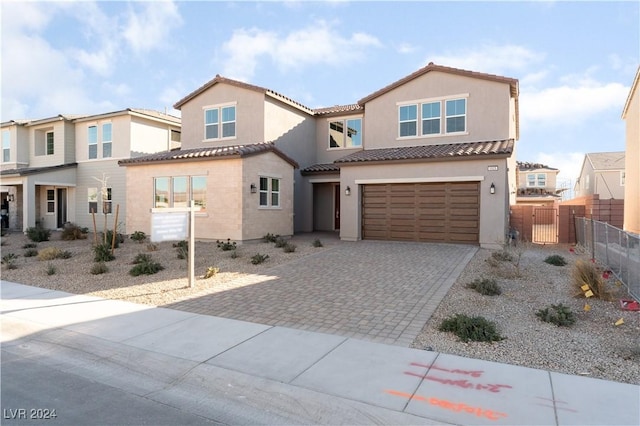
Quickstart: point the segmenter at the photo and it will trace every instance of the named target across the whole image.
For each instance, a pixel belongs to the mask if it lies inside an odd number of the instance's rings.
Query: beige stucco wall
[[[350,166],[342,164],[341,173],[341,188],[351,187],[351,195],[347,196],[341,190],[341,224],[340,239],[352,241],[361,239],[361,184],[373,183],[414,182],[480,181],[480,227],[479,242],[482,247],[498,248],[503,244],[508,226],[509,197],[506,174],[507,159],[489,159],[483,160],[413,163],[404,163]],[[488,165],[498,165],[498,171],[487,171]],[[494,195],[490,194],[490,184],[495,183],[496,191]]]
[[[162,151],[166,151],[170,149],[170,144],[171,130],[180,130],[180,127],[149,120],[134,116],[131,116],[130,139],[130,155],[133,157]],[[125,155],[129,155],[128,151]]]
[[[425,74],[368,102],[365,107],[364,134],[366,138],[365,147],[369,149],[403,146],[409,146],[507,139],[513,135],[513,114],[511,106],[510,88],[508,84],[472,78],[434,71]],[[448,136],[437,136],[398,139],[398,102],[421,101],[437,98],[463,96],[467,94],[467,130],[464,134],[458,133]],[[444,127],[444,117],[441,123]]]
[[[635,233],[640,234],[640,92],[640,88],[637,84],[633,93],[630,93],[630,98],[625,117],[626,131],[626,144],[625,163],[626,177],[625,182],[624,229]],[[640,68],[637,73],[640,75]]]
[[[102,131],[102,124],[112,123],[112,158],[116,158],[120,159],[129,157],[131,140],[130,117],[127,113],[122,115],[94,120],[77,122],[75,130],[76,138],[76,157],[78,162],[96,162],[96,164],[102,161],[103,157],[103,151],[102,142],[103,138]],[[88,155],[89,150],[88,143],[88,128],[91,126],[97,126],[98,139],[97,150],[97,158],[89,160]]]
[[[74,151],[76,145],[70,143],[72,136],[64,133],[69,129],[65,124],[65,121],[59,120],[28,127],[28,142],[30,146],[29,167],[42,167],[59,165],[64,164],[66,159],[75,155],[65,152],[69,150]],[[46,132],[49,131],[54,131],[54,155],[36,155],[36,137],[40,138],[39,132]]]

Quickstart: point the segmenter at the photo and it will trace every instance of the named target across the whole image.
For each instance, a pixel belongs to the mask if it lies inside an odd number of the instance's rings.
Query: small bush
[[[290,253],[295,252],[297,246],[294,244],[290,243],[286,243],[283,247],[283,251],[286,253]]]
[[[547,257],[544,261],[545,263],[550,264],[556,266],[563,266],[567,265],[567,263],[564,257],[560,255],[552,255]]]
[[[56,274],[57,270],[57,269],[54,264],[49,263],[47,266],[47,267],[46,271],[45,271],[48,276]]]
[[[27,243],[22,246],[23,249],[28,249],[35,248],[37,247],[37,243]]]
[[[3,254],[1,263],[8,269],[16,269],[17,267],[15,264],[15,260],[16,260],[18,256],[13,253],[8,253],[4,255]]]
[[[64,225],[61,235],[61,239],[69,241],[73,240],[82,239],[87,239],[87,232],[84,230],[87,228],[82,228],[72,223],[68,223]]]
[[[94,253],[94,262],[106,262],[114,260],[115,258],[111,251],[111,243],[103,243],[97,245],[93,247]]]
[[[103,241],[103,244],[108,244],[110,248],[114,240],[113,239],[114,235],[113,230],[107,230],[106,235],[106,243],[105,240],[105,235],[103,232],[101,236],[101,241]],[[114,248],[119,248],[119,244],[124,243],[124,237],[121,233],[116,233],[115,238]]]
[[[236,250],[233,250],[230,256],[233,259],[235,259],[239,257],[239,255]]]
[[[31,241],[36,242],[49,241],[50,236],[52,231],[44,228],[41,224],[36,226],[27,228],[26,233],[27,236]]]
[[[154,274],[165,268],[161,264],[156,262],[151,259],[137,264],[129,271],[130,275],[135,276],[144,275],[142,274],[149,275]]]
[[[466,285],[466,287],[474,290],[483,295],[493,296],[501,294],[501,289],[498,285],[494,279],[485,279],[476,279],[472,282]]]
[[[147,251],[153,252],[158,250],[158,246],[156,244],[150,243],[148,244],[147,245]]]
[[[251,257],[251,263],[255,265],[260,264],[267,260],[269,257],[268,255],[264,255],[259,253]]]
[[[188,242],[189,241],[183,240],[172,244],[173,247],[176,248],[188,248]]]
[[[177,258],[180,259],[187,259],[188,257],[188,247],[178,247],[176,248],[177,254]]]
[[[206,273],[204,274],[204,278],[206,279],[210,278],[215,275],[219,272],[219,268],[215,267],[208,267]]]
[[[443,320],[439,328],[440,331],[451,332],[455,334],[458,338],[464,342],[473,341],[481,341],[490,342],[504,340],[496,330],[495,324],[482,317],[469,317],[462,314],[458,314],[453,317]]]
[[[130,238],[138,243],[143,243],[146,239],[147,237],[145,233],[141,231],[135,231],[130,237]]]
[[[33,248],[30,248],[25,251],[23,255],[25,256],[23,257],[33,257],[38,255],[38,250]]]
[[[575,323],[575,317],[573,313],[568,307],[562,304],[552,305],[551,306],[537,311],[535,315],[545,322],[549,322],[554,324],[557,326],[569,326]]]
[[[38,260],[53,260],[59,258],[60,255],[61,257],[62,252],[59,248],[55,247],[48,247],[44,249],[43,249],[37,254]]]
[[[102,274],[108,272],[108,268],[105,262],[95,262],[90,271],[91,275],[97,275]]]
[[[320,239],[315,239],[312,244],[312,246],[316,248],[323,247],[323,245]]]
[[[277,237],[275,241],[275,247],[278,248],[283,248],[287,243],[287,242],[284,238],[280,237]]]
[[[73,256],[71,252],[67,250],[65,250],[60,253],[57,258],[62,259],[68,259],[72,257]]]
[[[509,262],[513,260],[513,256],[508,251],[504,250],[499,250],[501,251],[495,251],[491,253],[491,257],[497,261],[508,262]]]
[[[217,240],[216,243],[217,243],[217,247],[221,249],[223,251],[229,251],[234,250],[238,247],[237,246],[236,242],[231,242],[228,238],[226,242],[225,242]]]
[[[131,263],[133,264],[137,264],[141,263],[148,262],[152,261],[152,258],[150,254],[142,253],[140,253],[136,255],[134,259]]]
[[[593,263],[587,262],[579,259],[574,265],[572,272],[572,281],[577,295],[584,295],[586,291],[592,290],[593,296],[604,300],[611,300],[611,293],[607,288],[601,274]],[[587,290],[583,289],[584,286],[588,286]]]
[[[276,242],[276,240],[279,236],[280,235],[275,235],[268,233],[267,234],[263,236],[263,242],[272,243]]]

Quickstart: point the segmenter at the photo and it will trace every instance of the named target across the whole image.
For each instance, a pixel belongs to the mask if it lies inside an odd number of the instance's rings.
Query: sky
[[[516,78],[520,88],[520,138],[517,144],[517,161],[542,163],[560,170],[559,179],[571,185],[579,173],[585,152],[624,151],[625,127],[621,114],[640,61],[640,1],[567,2],[563,1],[510,2],[360,1],[287,1],[281,2],[149,1],[1,2],[1,121],[44,118],[65,114],[96,114],[131,108],[154,109],[179,116],[173,104],[218,75],[269,88],[312,108],[351,104],[430,63]]]

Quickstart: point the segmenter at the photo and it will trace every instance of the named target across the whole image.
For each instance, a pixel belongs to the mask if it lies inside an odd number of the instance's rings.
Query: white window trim
[[[235,102],[230,102],[203,106],[202,108],[203,128],[202,126],[203,134],[202,142],[213,142],[227,140],[232,140],[237,139],[238,128],[237,125],[238,112],[237,107],[237,101],[233,101]],[[236,123],[235,135],[231,137],[222,137],[222,108],[232,106],[236,108],[236,118],[233,122]],[[206,117],[206,110],[217,109],[219,110],[218,117],[218,132],[219,138],[206,139],[206,125],[205,121]]]
[[[325,119],[327,120],[326,127],[328,130],[327,138],[326,143],[327,141],[327,146],[326,150],[331,151],[349,149],[362,149],[364,142],[364,135],[362,138],[361,145],[357,146],[347,147],[330,147],[330,123],[337,121],[342,121],[346,124],[347,121],[350,120],[360,119],[362,124],[362,133],[364,133],[364,115],[359,115],[355,116],[338,116]]]
[[[46,208],[45,215],[52,216],[56,214],[57,208],[56,192],[55,187],[49,187],[45,188],[45,196]],[[53,200],[49,200],[48,197],[48,193],[49,191],[53,191]],[[49,203],[53,203],[53,211],[49,213],[48,209]]]
[[[258,190],[257,192],[259,195],[263,192],[267,192],[267,205],[261,205],[259,197],[258,198],[258,208],[261,210],[282,210],[282,184],[283,180],[281,176],[277,176],[266,174],[258,174]],[[272,189],[272,179],[277,179],[279,182],[279,189],[277,192],[279,195],[278,199],[279,203],[276,207],[271,204],[272,197],[271,196],[273,192]],[[261,191],[260,188],[260,178],[264,178],[268,179],[268,187],[267,191]]]
[[[11,131],[9,130],[2,130],[2,162],[5,163],[10,163],[11,161]],[[6,162],[4,159],[4,154],[5,150],[9,150],[9,158]],[[8,135],[7,141],[9,145],[8,147],[4,147],[5,138],[4,140],[5,135]]]
[[[402,141],[416,139],[421,139],[454,136],[468,135],[468,105],[469,93],[462,93],[458,94],[438,97],[423,98],[414,100],[396,102],[397,118],[397,132],[396,141]],[[465,99],[465,131],[461,132],[446,132],[446,100]],[[440,115],[440,133],[424,135],[422,133],[422,104],[441,102]],[[417,136],[400,136],[400,126],[399,107],[408,105],[418,105],[417,118]]]
[[[101,134],[100,142],[101,140],[101,158],[112,158],[113,156],[113,123],[110,121],[105,121],[100,123]],[[111,125],[111,139],[109,140],[105,140],[104,137],[104,126],[108,124]],[[106,144],[110,144],[111,146],[111,156],[107,157],[104,156],[104,145]]]

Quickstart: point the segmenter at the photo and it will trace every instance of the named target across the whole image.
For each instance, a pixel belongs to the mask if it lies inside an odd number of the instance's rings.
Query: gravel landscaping
[[[617,285],[615,279],[608,279],[609,288],[616,293],[611,302],[589,298],[590,310],[585,311],[586,298],[577,296],[571,282],[571,272],[576,260],[589,260],[587,255],[569,251],[569,246],[546,246],[522,245],[511,251],[516,255],[520,254],[519,271],[514,267],[514,261],[496,261],[490,250],[480,249],[465,269],[414,342],[411,347],[561,372],[636,384],[640,383],[640,312],[620,310],[619,299],[625,297],[624,288]],[[2,279],[15,282],[79,294],[84,294],[156,306],[162,306],[191,297],[206,290],[224,291],[242,284],[242,278],[252,274],[261,274],[273,267],[341,244],[334,234],[307,234],[295,236],[288,241],[295,246],[295,251],[287,252],[271,243],[258,241],[240,244],[235,251],[222,251],[215,242],[196,242],[195,283],[193,288],[188,287],[186,260],[178,258],[178,249],[171,243],[161,243],[151,247],[148,241],[140,243],[128,239],[115,250],[116,259],[105,263],[108,269],[106,273],[94,275],[90,272],[94,264],[93,237],[84,240],[62,241],[59,233],[53,232],[50,241],[37,243],[38,253],[50,246],[70,253],[71,257],[51,260],[38,260],[37,256],[25,257],[25,244],[31,243],[23,233],[13,233],[2,237],[2,256],[12,253],[17,256],[13,262],[15,269],[2,265]],[[454,334],[438,331],[441,321],[457,314],[483,317],[496,324],[497,330],[504,339],[493,343],[477,342],[463,343]],[[575,323],[567,328],[541,321],[536,315],[536,311],[562,303],[574,313]],[[165,268],[152,275],[130,276],[133,261],[140,252],[147,254]],[[493,278],[502,290],[500,295],[485,296],[467,287],[474,279]],[[553,254],[563,256],[569,263],[564,266],[555,266],[545,263],[544,259]],[[251,259],[256,253],[270,256],[261,264],[252,264]],[[220,269],[211,278],[203,278],[209,267]],[[313,243],[318,238],[323,247],[314,247]],[[622,318],[623,324],[615,325]]]

